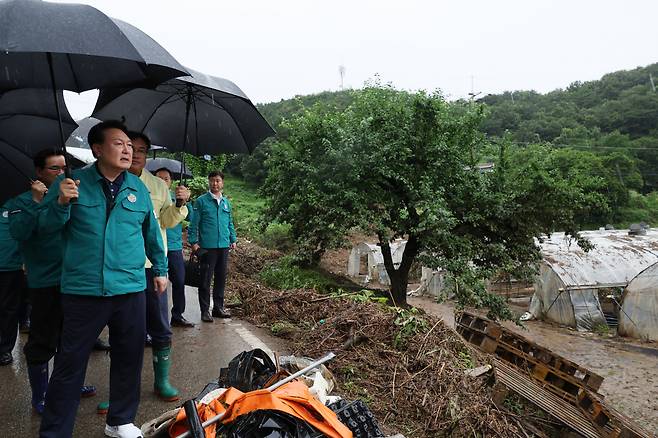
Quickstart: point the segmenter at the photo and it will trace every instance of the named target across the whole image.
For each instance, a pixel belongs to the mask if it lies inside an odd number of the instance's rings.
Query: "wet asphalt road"
[[[196,288],[187,288],[185,317],[198,325],[193,328],[173,328],[172,369],[170,382],[181,391],[181,401],[169,403],[159,400],[153,393],[153,374],[150,348],[145,349],[140,405],[135,423],[139,426],[182,403],[186,399],[192,398],[209,382],[217,378],[220,367],[225,367],[233,357],[243,351],[258,347],[285,353],[285,345],[279,340],[272,338],[268,333],[240,320],[232,319],[216,319],[212,324],[200,322]],[[0,368],[0,437],[37,437],[40,418],[31,411],[29,387],[22,348],[27,339],[27,335],[21,334],[14,350],[14,364]],[[102,437],[105,420],[95,412],[97,403],[107,399],[109,392],[109,356],[102,352],[92,352],[85,382],[97,386],[98,394],[94,397],[81,400],[74,433],[74,437]],[[102,335],[107,340],[107,332]]]

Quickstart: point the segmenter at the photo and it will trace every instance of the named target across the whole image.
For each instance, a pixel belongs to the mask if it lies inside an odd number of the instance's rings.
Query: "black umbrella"
[[[129,24],[112,19],[93,7],[77,4],[53,3],[37,0],[7,0],[0,2],[0,89],[35,88],[64,89],[79,92],[107,86],[130,86],[137,83],[154,85],[168,79],[187,74],[183,67],[150,37]],[[60,132],[61,147],[65,148],[63,128]],[[59,97],[56,92],[53,99],[58,102]]]
[[[240,88],[231,81],[187,69],[192,76],[169,80],[161,84],[154,89],[138,88],[132,89],[101,89],[93,116],[101,120],[125,118],[127,126],[132,130],[145,133],[155,144],[166,144],[169,151],[183,151],[197,155],[216,155],[222,153],[249,153],[266,138],[275,134],[271,127]]]
[[[43,149],[57,147],[57,137],[59,133],[61,120],[63,134],[69,135],[77,126],[68,112],[63,102],[62,90],[57,92],[60,107],[58,112],[52,104],[52,91],[44,89],[19,89],[4,92],[0,94],[0,173],[3,179],[3,183],[0,187],[0,202],[3,203],[8,199],[21,193],[29,188],[30,182],[34,175],[32,157],[36,153]]]
[[[164,169],[168,170],[172,176],[182,174],[184,178],[192,178],[192,174],[186,166],[177,160],[166,158],[156,158],[152,159],[147,159],[146,164],[146,169],[153,173],[159,170]]]
[[[0,141],[0,173],[3,178],[3,183],[0,187],[0,206],[10,199],[24,192],[30,188],[31,180],[36,177],[32,158],[19,150],[4,142]],[[67,154],[67,164],[71,166],[75,169],[85,166],[86,163],[72,156]]]
[[[68,137],[78,126],[74,121],[65,106],[62,91],[57,91],[59,109],[52,104],[52,90],[44,89],[32,89],[26,88],[0,92],[0,141],[29,156],[47,147],[55,148],[59,146],[58,137],[61,123],[63,133]]]

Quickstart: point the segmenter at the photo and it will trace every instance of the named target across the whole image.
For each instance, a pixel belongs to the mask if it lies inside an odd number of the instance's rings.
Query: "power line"
[[[571,148],[590,149],[610,149],[633,150],[653,150],[658,151],[658,147],[650,147],[618,146],[609,146],[587,145],[555,144],[548,142],[527,142],[511,140],[498,140],[489,138],[488,140],[497,144],[505,143],[509,144],[525,146],[534,145],[551,147],[557,149]]]

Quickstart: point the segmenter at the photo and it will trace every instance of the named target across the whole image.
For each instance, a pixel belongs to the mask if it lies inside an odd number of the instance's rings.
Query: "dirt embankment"
[[[473,378],[466,376],[465,370],[486,363],[486,357],[467,345],[455,331],[438,318],[421,311],[395,310],[377,303],[360,299],[358,295],[335,297],[319,294],[312,290],[279,291],[268,288],[258,280],[258,273],[267,261],[279,256],[254,246],[242,247],[233,259],[235,263],[231,269],[229,290],[239,298],[240,306],[235,310],[240,316],[287,338],[295,354],[318,357],[329,351],[336,352],[337,358],[329,364],[339,383],[339,391],[345,398],[365,400],[380,422],[389,432],[398,431],[410,437],[461,436],[486,436],[509,437],[523,436],[523,417],[497,408],[493,405],[487,377]]]

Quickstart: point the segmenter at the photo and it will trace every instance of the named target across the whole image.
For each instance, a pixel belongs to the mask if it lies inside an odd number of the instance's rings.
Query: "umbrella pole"
[[[52,54],[51,52],[47,52],[47,57],[49,68],[52,87],[58,122],[60,137],[60,144],[61,148],[64,152],[66,162],[65,175],[67,178],[71,178],[71,170],[69,164],[69,160],[66,154],[65,138],[64,137],[63,128],[60,110],[60,106],[59,97],[57,92],[56,81],[54,72]]]
[[[185,150],[187,146],[187,137],[189,121],[189,117],[191,102],[191,90],[188,84],[188,91],[186,101],[186,112],[184,128],[183,149],[181,152],[181,164],[179,176],[180,185],[184,185],[183,177],[185,164]],[[177,199],[176,204],[179,208],[182,204],[182,201]]]

